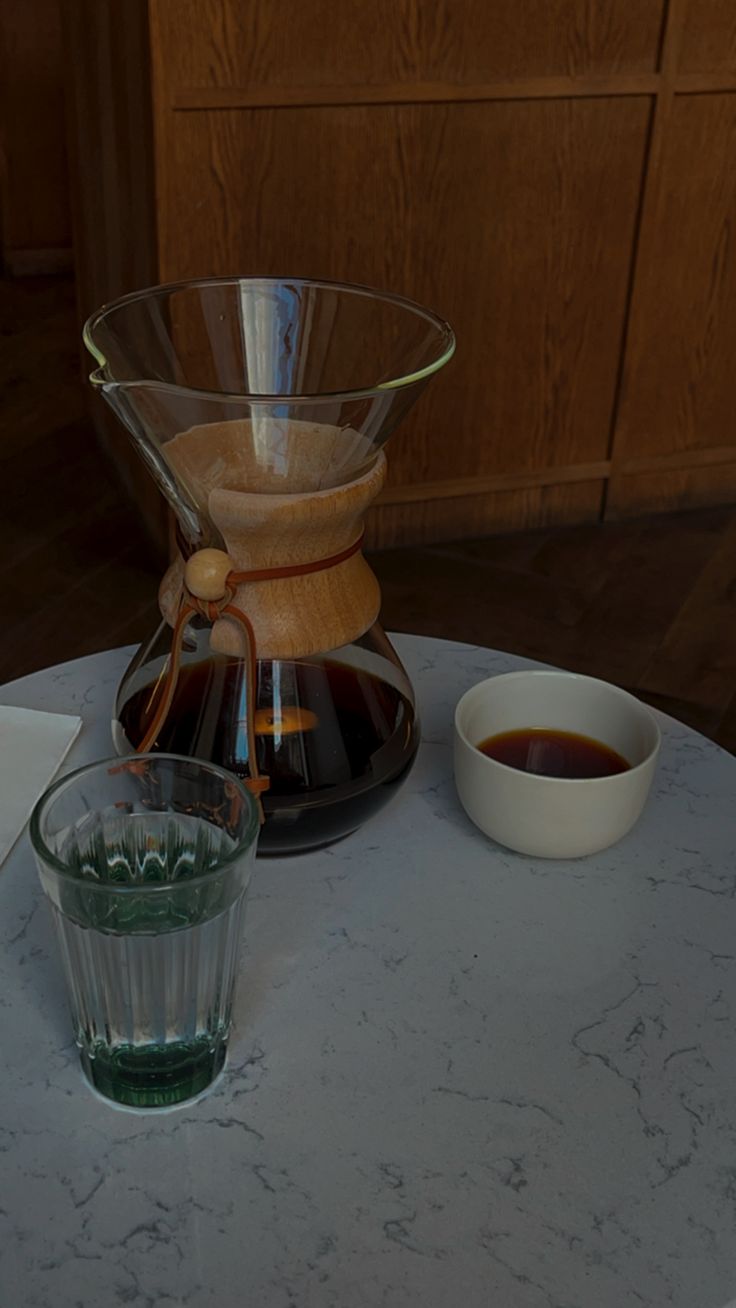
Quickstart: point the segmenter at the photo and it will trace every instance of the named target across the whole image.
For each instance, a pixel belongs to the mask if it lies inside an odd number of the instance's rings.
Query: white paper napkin
[[[56,773],[81,727],[81,719],[77,717],[0,705],[0,864],[5,859],[25,826],[35,803]]]

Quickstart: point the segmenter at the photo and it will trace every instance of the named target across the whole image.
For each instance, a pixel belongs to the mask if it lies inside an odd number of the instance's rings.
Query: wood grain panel
[[[736,96],[675,97],[662,146],[660,172],[652,181],[644,216],[613,457],[614,479],[623,460],[682,451],[697,451],[733,446],[736,459],[736,428],[734,424],[734,341],[736,337],[736,253],[732,236],[736,215]],[[612,489],[612,505],[619,506],[633,484]],[[681,476],[670,482],[674,504],[681,502]],[[716,485],[720,473],[694,473],[700,480],[710,475]]]
[[[158,281],[147,5],[146,0],[127,0],[124,9],[114,0],[67,0],[63,11],[65,50],[71,72],[67,100],[71,123],[72,196],[79,322],[107,300]],[[129,495],[133,498],[158,549],[165,552],[168,532],[166,508],[151,478],[118,422],[101,399],[90,396],[90,406],[100,440],[113,462]],[[86,373],[92,369],[86,350],[81,365]]]
[[[105,301],[157,281],[153,166],[147,8],[146,0],[126,0],[124,12],[115,0],[67,0],[64,10],[65,54],[75,73],[69,83],[67,100],[73,146],[72,171],[74,183],[72,190],[80,308],[85,315]]]
[[[256,86],[278,87],[343,85],[436,80],[472,82],[494,77],[513,78],[540,75],[652,71],[656,67],[664,0],[539,0],[413,0],[312,0],[308,3],[277,0],[152,0],[152,12],[161,46],[171,53],[172,84],[177,87]]]
[[[421,482],[399,485],[390,485],[383,490],[377,500],[378,504],[408,504],[423,500],[456,499],[476,496],[480,494],[521,490],[564,483],[583,482],[606,478],[610,469],[608,461],[600,461],[595,463],[535,469],[521,474],[499,474],[487,477],[476,475],[465,478],[454,478],[443,481]]]
[[[599,519],[604,484],[601,480],[582,483],[540,487],[495,493],[459,499],[428,500],[420,503],[377,505],[369,511],[366,527],[366,546],[372,549],[381,549],[411,542],[415,544],[481,536],[539,526],[592,522]]]
[[[736,72],[736,5],[733,0],[687,0],[679,66],[681,71],[691,73],[705,73],[722,70]]]
[[[535,77],[460,83],[447,81],[378,82],[359,86],[354,84],[307,87],[303,86],[282,87],[256,86],[208,88],[187,88],[171,91],[170,105],[177,111],[242,108],[317,107],[368,104],[407,104],[476,102],[653,95],[660,89],[661,77],[657,72],[628,75]],[[730,89],[727,74],[693,74],[683,78],[683,89],[699,91]]]
[[[674,81],[674,89],[679,94],[714,94],[726,92],[732,93],[736,91],[736,67],[721,71],[702,73],[686,73],[678,74]]]
[[[164,279],[236,271],[324,276],[364,282],[410,295],[450,318],[460,342],[457,356],[422,397],[413,417],[391,438],[390,461],[393,482],[429,481],[595,462],[606,458],[626,299],[628,273],[650,109],[648,100],[603,101],[216,112],[174,115],[171,184],[162,239]]]
[[[730,464],[696,466],[676,471],[662,470],[630,475],[613,474],[608,484],[605,517],[612,520],[652,513],[661,513],[736,502],[736,461]]]
[[[375,517],[380,540],[442,537],[591,515],[609,473],[609,515],[717,501],[733,492],[732,339],[736,339],[736,275],[731,237],[736,208],[736,94],[736,23],[733,0],[305,0],[82,0],[67,0],[77,48],[72,51],[80,207],[81,298],[85,308],[144,282],[231,272],[330,277],[368,283],[413,296],[450,319],[458,334],[459,352],[390,441],[390,484]],[[145,475],[124,467],[129,486],[144,494]]]
[[[1,235],[5,260],[19,272],[37,271],[31,251],[46,250],[46,271],[56,270],[53,265],[66,262],[59,251],[71,248],[71,232],[64,115],[62,46],[59,0],[37,0],[31,5],[22,0],[6,0],[0,7],[0,200],[2,204]]]

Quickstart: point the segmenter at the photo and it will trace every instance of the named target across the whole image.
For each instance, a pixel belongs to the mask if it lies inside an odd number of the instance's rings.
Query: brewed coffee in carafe
[[[394,795],[412,767],[420,733],[409,679],[378,622],[380,589],[360,550],[365,512],[384,483],[386,437],[429,379],[453,353],[454,339],[447,324],[409,301],[346,285],[266,279],[226,279],[156,288],[109,305],[87,323],[84,337],[99,366],[92,379],[126,425],[177,517],[177,550],[159,590],[162,624],[132,660],[118,691],[112,730],[118,752],[158,750],[209,759],[242,776],[259,797],[263,817],[259,853],[284,854],[318,848],[354,831]]]
[[[384,635],[375,627],[350,648],[298,660],[258,660],[255,732],[259,771],[269,777],[270,787],[261,795],[265,819],[259,842],[260,853],[280,854],[322,846],[350,833],[381,808],[409,772],[418,746],[418,726],[410,684]],[[203,645],[202,656],[183,663],[170,711],[157,737],[157,749],[214,760],[239,775],[248,776],[248,741],[245,723],[245,662],[209,653],[206,632],[198,631],[194,641]],[[120,748],[128,751],[144,738],[152,714],[152,682],[143,685],[133,672],[120,689],[117,716]],[[171,629],[161,630],[160,644],[165,648]],[[147,661],[140,662],[144,678]]]

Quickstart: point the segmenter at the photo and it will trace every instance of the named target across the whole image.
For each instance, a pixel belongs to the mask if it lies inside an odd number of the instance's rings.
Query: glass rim
[[[395,390],[399,390],[427,379],[442,368],[454,355],[456,347],[455,333],[449,322],[412,299],[363,284],[316,278],[264,276],[230,276],[184,279],[147,287],[124,295],[99,307],[85,322],[82,331],[83,344],[99,365],[89,376],[90,383],[98,388],[128,387],[135,386],[228,402],[251,404],[314,404],[320,401],[348,401],[377,396]],[[107,360],[94,339],[93,332],[108,315],[122,307],[152,298],[161,298],[174,292],[202,287],[238,285],[243,283],[325,288],[384,301],[424,319],[435,328],[445,347],[437,358],[421,369],[373,386],[354,389],[308,393],[227,392],[189,386],[147,378],[119,381],[104,376]]]
[[[34,853],[53,869],[55,874],[68,884],[99,892],[125,895],[138,894],[158,894],[196,887],[211,881],[213,877],[234,863],[250,848],[258,834],[260,824],[256,800],[239,777],[218,765],[205,760],[178,754],[161,752],[110,757],[82,765],[52,782],[35,803],[29,821],[29,834]],[[195,765],[225,781],[236,785],[249,810],[249,818],[247,828],[234,849],[219,858],[215,867],[206,872],[185,880],[166,882],[118,883],[97,881],[73,875],[66,864],[50,849],[41,832],[41,821],[45,811],[61,792],[68,789],[84,775],[114,767],[124,768],[128,763],[167,761]]]

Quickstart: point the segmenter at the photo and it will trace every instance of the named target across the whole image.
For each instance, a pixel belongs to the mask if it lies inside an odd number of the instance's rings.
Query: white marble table
[[[477,648],[403,636],[396,641],[417,689],[425,735],[418,762],[398,800],[361,831],[325,853],[258,864],[247,925],[247,944],[228,1070],[209,1097],[161,1116],[115,1111],[85,1089],[70,1040],[60,973],[26,835],[0,872],[3,1068],[0,1086],[0,1303],[6,1308],[180,1308],[404,1308],[664,1308],[722,1308],[736,1293],[736,952],[735,759],[668,718],[656,790],[638,827],[616,849],[578,862],[535,862],[493,846],[468,823],[455,796],[451,773],[451,712],[462,691],[489,674],[526,666],[522,660]],[[109,706],[128,653],[116,650],[26,678],[0,691],[4,702],[82,714],[86,723],[69,759],[70,766],[110,753]]]

